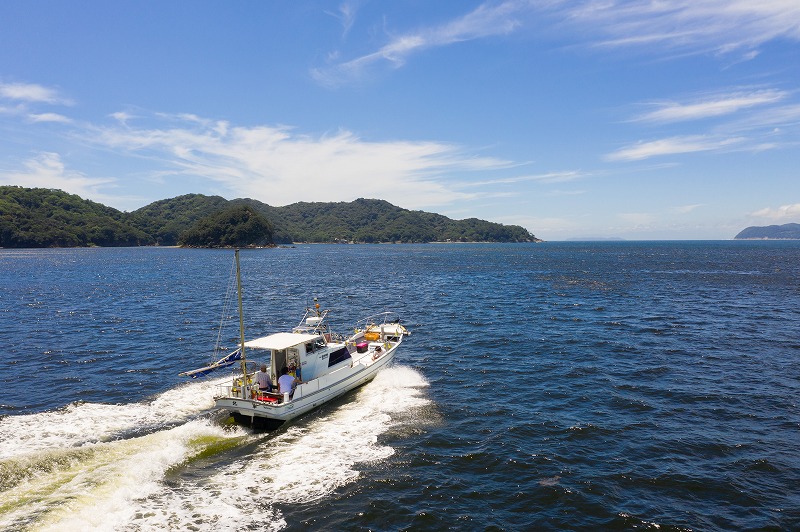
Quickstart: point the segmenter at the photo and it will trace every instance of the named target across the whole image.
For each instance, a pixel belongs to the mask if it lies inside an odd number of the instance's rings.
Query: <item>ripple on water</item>
[[[263,495],[248,515],[288,529],[596,529],[601,530],[798,529],[798,484],[800,367],[795,363],[800,345],[800,246],[781,243],[550,243],[542,245],[309,246],[243,252],[248,330],[262,332],[291,326],[312,295],[334,308],[338,325],[347,326],[373,304],[365,280],[379,279],[388,296],[377,304],[401,311],[414,332],[398,357],[430,384],[381,397],[375,405],[396,406],[406,397],[425,397],[426,403],[379,417],[390,424],[341,449],[353,462],[331,468],[334,447],[360,420],[334,420],[329,409],[298,428],[328,428],[317,438],[295,432],[278,440],[288,446],[300,441],[319,452],[319,467],[332,473],[332,485],[308,484],[300,502],[266,503],[269,486],[237,486],[201,464],[173,468],[162,492],[139,502],[137,524],[174,521],[201,528],[230,509],[233,523],[243,511],[230,502]],[[2,414],[3,450],[17,445],[9,418],[25,419],[23,413],[57,414],[67,404],[76,428],[106,426],[98,438],[125,441],[182,426],[183,422],[154,415],[165,406],[150,401],[172,393],[185,398],[177,373],[207,360],[222,306],[218,294],[230,268],[226,252],[148,248],[144,250],[66,250],[0,254],[0,297],[14,308],[0,309],[0,331],[6,352]],[[257,445],[219,453],[218,463],[246,469],[249,455],[262,449]],[[34,443],[86,442],[84,431],[44,431]],[[32,398],[23,376],[35,375],[47,383],[48,396]],[[186,409],[199,408],[212,394],[194,391]],[[312,467],[308,456],[289,470]],[[311,290],[309,279],[324,280]]]

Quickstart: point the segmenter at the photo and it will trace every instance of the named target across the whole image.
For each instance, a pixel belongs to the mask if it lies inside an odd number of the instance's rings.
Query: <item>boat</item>
[[[333,332],[328,323],[329,310],[321,310],[316,298],[312,307],[307,308],[298,325],[289,332],[279,332],[245,341],[239,254],[237,249],[235,255],[239,318],[239,345],[237,349],[214,364],[181,374],[190,377],[205,375],[218,367],[228,367],[235,361],[239,361],[239,367],[232,377],[218,384],[214,399],[216,409],[230,412],[236,423],[253,427],[271,429],[312,410],[372,380],[378,372],[391,364],[403,340],[410,332],[400,322],[399,316],[392,312],[382,312],[357,321],[351,335],[346,336]],[[248,357],[262,361],[268,368],[268,382],[265,390],[259,385],[253,361],[248,366]],[[292,389],[280,389],[278,380],[283,373],[290,375],[294,381]]]

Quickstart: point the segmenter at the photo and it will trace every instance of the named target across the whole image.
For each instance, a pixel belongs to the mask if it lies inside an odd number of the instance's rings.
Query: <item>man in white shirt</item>
[[[294,377],[288,373],[288,368],[284,366],[281,370],[281,375],[278,380],[279,390],[281,394],[290,393],[290,398],[293,393],[294,389],[299,381]]]

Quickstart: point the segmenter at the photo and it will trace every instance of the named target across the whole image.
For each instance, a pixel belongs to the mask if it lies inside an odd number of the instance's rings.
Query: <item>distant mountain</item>
[[[800,239],[800,224],[796,223],[788,223],[788,224],[759,227],[755,226],[746,228],[734,237],[734,239],[755,239],[796,240]]]
[[[350,242],[378,243],[383,242],[538,242],[537,238],[521,226],[505,225],[477,219],[454,220],[438,214],[402,209],[382,200],[368,199],[334,203],[298,203],[283,207],[273,207],[253,199],[227,200],[221,197],[192,194],[157,201],[129,214],[58,190],[1,186],[0,191],[0,247],[42,247],[184,245],[209,247],[226,246],[267,245],[278,243],[307,242],[311,243]]]

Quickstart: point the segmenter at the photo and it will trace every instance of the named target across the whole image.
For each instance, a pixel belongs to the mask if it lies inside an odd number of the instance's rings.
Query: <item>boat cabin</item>
[[[328,343],[324,334],[289,333],[283,332],[251,340],[245,343],[245,347],[254,350],[268,350],[270,359],[270,376],[273,386],[277,386],[277,380],[283,367],[287,367],[290,374],[305,382],[315,379],[329,372],[333,367],[351,359],[350,353],[345,345],[340,343]]]

